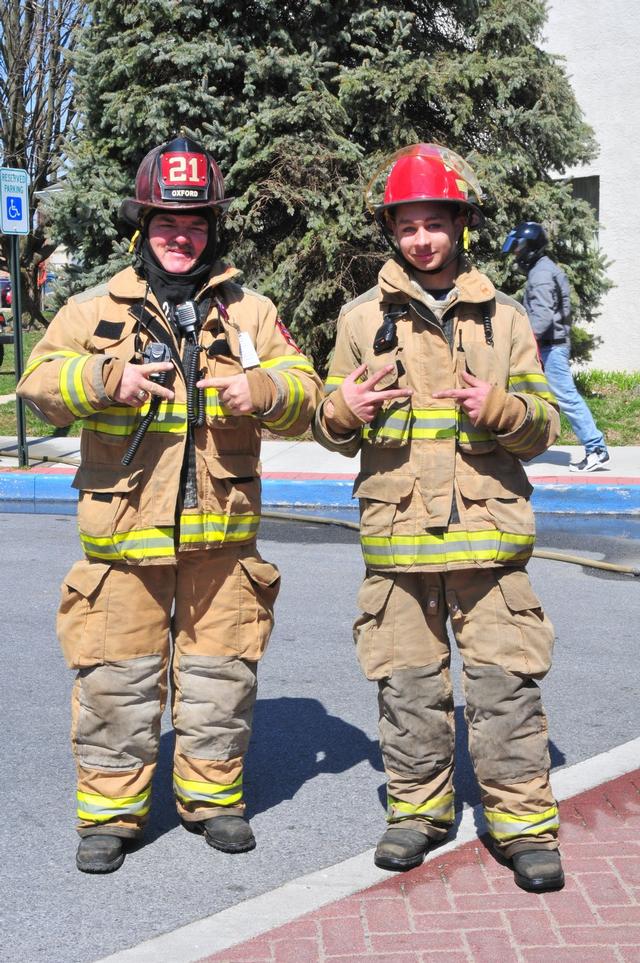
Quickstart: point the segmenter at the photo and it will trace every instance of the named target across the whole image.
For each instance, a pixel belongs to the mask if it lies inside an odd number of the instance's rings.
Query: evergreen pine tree
[[[596,144],[583,120],[561,63],[539,46],[545,19],[545,0],[406,0],[402,2],[333,4],[319,0],[257,0],[237,6],[217,0],[170,2],[94,0],[78,63],[78,100],[84,121],[73,145],[66,194],[56,196],[54,216],[58,235],[79,258],[73,285],[88,285],[126,262],[126,243],[118,243],[117,207],[121,198],[132,193],[136,166],[149,148],[184,128],[212,149],[226,177],[227,192],[237,197],[227,222],[233,261],[244,270],[246,281],[273,297],[298,341],[322,367],[333,342],[335,319],[342,303],[371,286],[388,250],[364,210],[363,189],[369,177],[397,147],[421,140],[442,143],[468,158],[484,188],[487,225],[472,241],[475,260],[504,290],[517,294],[524,282],[498,252],[509,229],[523,219],[541,220],[549,230],[554,254],[572,279],[577,316],[590,320],[607,285],[603,259],[594,244],[595,221],[589,206],[573,198],[563,170],[593,157]]]

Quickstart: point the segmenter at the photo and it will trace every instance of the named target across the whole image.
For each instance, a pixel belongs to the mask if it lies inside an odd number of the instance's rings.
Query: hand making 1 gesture
[[[481,410],[488,395],[492,389],[492,385],[463,370],[462,377],[469,387],[443,390],[433,394],[433,398],[450,398],[458,402],[469,417],[474,426],[478,424]]]

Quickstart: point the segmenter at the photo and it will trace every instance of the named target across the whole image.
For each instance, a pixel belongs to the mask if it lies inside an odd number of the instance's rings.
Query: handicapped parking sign
[[[7,218],[14,221],[22,219],[22,198],[18,196],[10,195],[6,197]]]
[[[28,234],[30,229],[29,213],[28,178],[26,171],[20,169],[0,168],[0,230],[6,234]]]

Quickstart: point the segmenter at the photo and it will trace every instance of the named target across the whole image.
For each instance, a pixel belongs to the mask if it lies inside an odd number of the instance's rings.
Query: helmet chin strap
[[[449,257],[445,260],[443,264],[436,268],[424,269],[420,269],[420,273],[427,274],[439,274],[451,263],[462,255],[464,254],[464,247],[461,243],[461,238],[458,238],[455,246]]]

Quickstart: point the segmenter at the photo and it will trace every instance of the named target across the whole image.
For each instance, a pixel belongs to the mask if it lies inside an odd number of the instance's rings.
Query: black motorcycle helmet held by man
[[[509,232],[502,247],[502,253],[514,253],[518,266],[527,273],[530,269],[543,254],[548,242],[547,234],[541,224],[531,221],[524,221]]]

